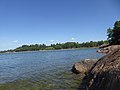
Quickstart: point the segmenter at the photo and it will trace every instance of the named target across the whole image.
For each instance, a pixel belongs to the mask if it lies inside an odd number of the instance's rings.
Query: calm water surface
[[[62,75],[63,72],[69,72],[67,73],[72,74],[70,71],[74,63],[84,59],[94,59],[99,58],[104,55],[97,53],[96,52],[97,49],[78,49],[76,50],[64,50],[46,51],[41,51],[27,52],[9,53],[4,54],[0,54],[0,84],[4,84],[9,82],[11,83],[18,80],[30,80],[34,82],[38,82],[44,80],[44,82],[44,83],[48,81],[45,81],[46,80],[48,80],[52,82],[51,84],[59,82],[60,83],[61,81],[61,86],[64,79],[65,75]],[[61,78],[59,77],[62,77],[62,79]]]

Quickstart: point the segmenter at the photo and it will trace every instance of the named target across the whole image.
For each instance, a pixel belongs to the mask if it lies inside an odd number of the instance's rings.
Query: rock
[[[110,46],[109,44],[104,44],[100,46],[98,47],[100,48],[104,48]]]
[[[107,46],[103,46],[99,47],[102,49],[98,50],[97,51],[97,52],[102,53],[110,53],[110,52],[115,50],[116,49],[120,47],[120,45],[113,45],[109,46],[111,45],[105,45]]]
[[[83,66],[83,65],[79,63],[76,63],[73,65],[72,72],[77,74],[81,73],[85,73],[87,70],[87,68]]]
[[[109,49],[101,49],[96,51],[99,53],[108,53],[109,51]]]
[[[105,56],[98,60],[89,71],[87,76],[85,76],[78,90],[120,90],[120,47],[119,47],[115,49],[109,53]]]
[[[89,71],[89,70],[97,60],[98,59],[89,60],[91,59],[87,59],[85,60],[81,60],[81,61],[74,64],[72,68],[72,72],[76,74],[85,73]]]
[[[97,50],[98,53],[109,53],[109,49],[105,48],[103,49]]]

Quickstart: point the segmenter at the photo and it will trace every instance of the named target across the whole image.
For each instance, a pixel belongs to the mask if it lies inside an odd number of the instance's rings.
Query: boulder
[[[110,46],[109,44],[104,44],[100,46],[98,47],[100,48],[104,48]]]
[[[72,68],[72,72],[76,74],[85,73],[89,71],[89,70],[97,60],[98,59],[89,60],[91,59],[87,59],[85,60],[81,60],[81,61],[74,64]]]
[[[119,47],[115,49],[109,53],[105,56],[99,59],[93,66],[89,71],[87,75],[88,76],[85,76],[79,88],[77,89],[80,90],[120,90],[120,49]]]
[[[109,53],[113,51],[118,48],[120,48],[120,45],[107,45],[103,47],[102,45],[98,51],[97,49],[97,52],[102,53]]]
[[[109,49],[105,48],[103,49],[97,50],[98,53],[108,53],[109,51]]]

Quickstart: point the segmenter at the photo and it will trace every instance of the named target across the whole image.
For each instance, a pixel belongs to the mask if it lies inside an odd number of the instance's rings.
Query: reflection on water
[[[4,54],[0,54],[0,84],[1,82],[0,88],[3,88],[8,87],[14,89],[24,88],[28,88],[28,90],[32,88],[35,88],[35,90],[43,89],[60,89],[60,88],[64,89],[73,88],[75,89],[80,82],[80,78],[75,79],[76,75],[72,74],[71,71],[70,71],[73,64],[74,63],[81,60],[88,58],[92,59],[101,57],[103,55],[101,54],[96,53],[96,49],[79,49],[77,50],[64,50],[48,51],[44,51],[26,52],[10,53]],[[24,89],[19,89],[22,90]]]

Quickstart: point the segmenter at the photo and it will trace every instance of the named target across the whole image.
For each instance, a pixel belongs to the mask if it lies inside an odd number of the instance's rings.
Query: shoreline
[[[96,49],[100,47],[82,47],[80,48],[76,48],[64,49],[60,49],[48,50],[35,50],[31,51],[33,50],[29,51],[22,51],[14,52],[16,51],[12,52],[0,52],[0,54],[15,53],[24,52],[32,52],[45,51],[62,51],[69,50],[73,50],[86,49],[91,48]]]

